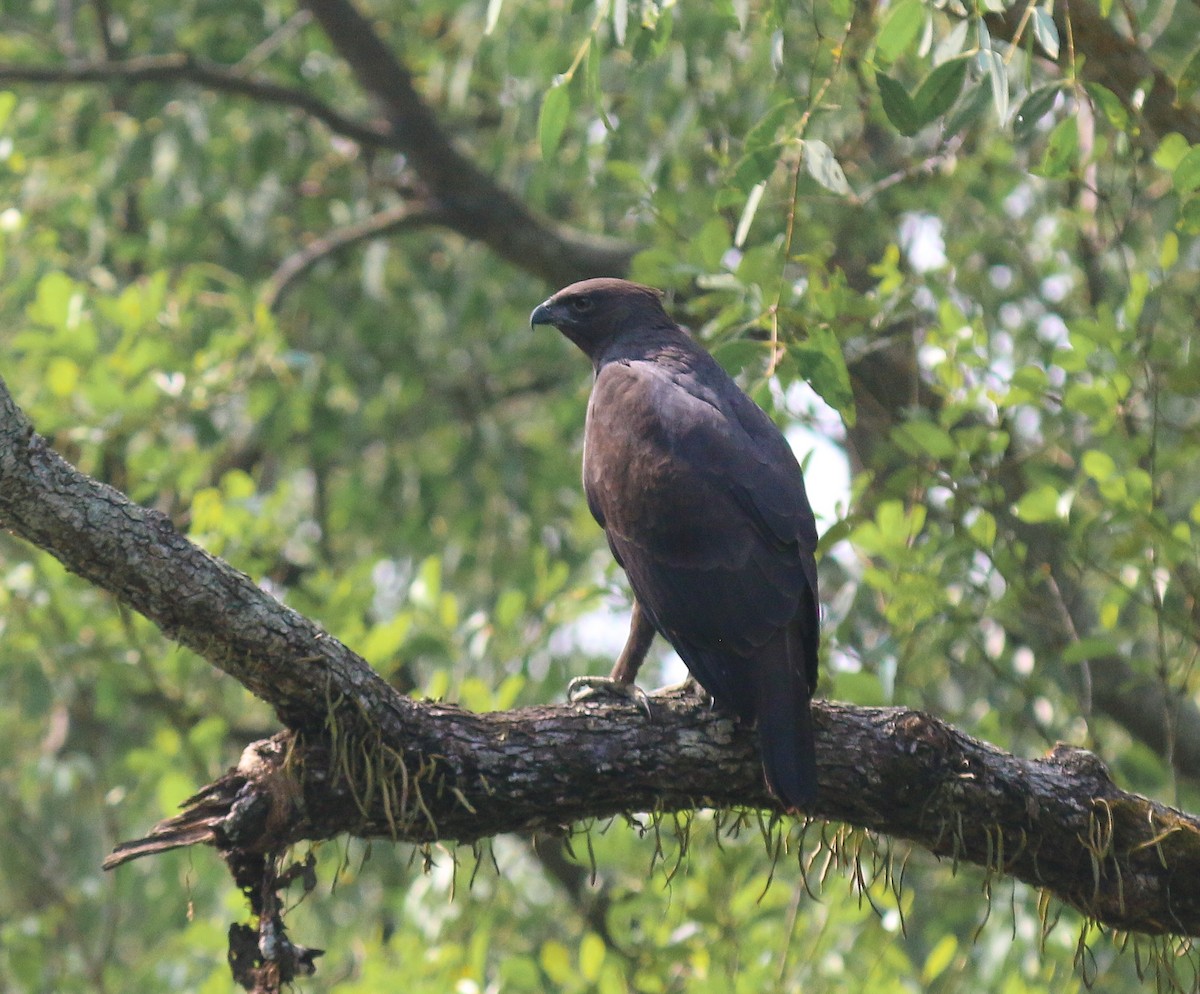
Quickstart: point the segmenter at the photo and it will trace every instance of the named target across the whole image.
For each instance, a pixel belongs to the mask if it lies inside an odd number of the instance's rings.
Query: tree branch
[[[200,654],[274,707],[281,720],[291,728],[322,728],[330,713],[330,701],[336,700],[351,722],[378,702],[390,699],[402,716],[406,703],[363,661],[310,621],[278,602],[244,575],[187,540],[162,513],[139,506],[122,493],[75,470],[39,437],[0,379],[0,525],[53,555],[65,566],[152,620],[168,637]]]
[[[590,276],[625,274],[637,247],[618,239],[575,231],[538,215],[460,152],[442,129],[435,114],[416,91],[410,72],[386,47],[367,20],[346,0],[313,0],[307,5],[364,89],[381,103],[388,116],[389,126],[366,125],[344,115],[302,89],[283,85],[183,53],[49,67],[0,64],[0,82],[58,85],[118,81],[130,84],[187,82],[222,92],[298,109],[323,122],[332,131],[367,147],[389,147],[404,154],[421,178],[437,216],[436,220],[467,238],[481,240],[500,257],[556,286]]]
[[[1178,131],[1192,143],[1200,142],[1200,109],[1193,104],[1179,104],[1175,85],[1169,76],[1134,39],[1122,35],[1091,0],[1073,0],[1068,4],[1054,4],[1053,14],[1060,38],[1068,38],[1068,19],[1075,53],[1086,57],[1080,61],[1080,74],[1085,81],[1098,83],[1110,89],[1132,113],[1144,121],[1152,137],[1160,138],[1172,131]],[[986,20],[994,36],[1011,42],[1025,13],[1024,5],[1014,5],[1001,14],[988,14]],[[1073,54],[1064,42],[1058,60],[1065,73],[1073,73],[1076,68],[1068,63]],[[1135,97],[1145,89],[1148,80],[1151,86],[1140,102]]]
[[[469,843],[494,834],[554,831],[587,819],[606,819],[637,811],[676,812],[702,807],[777,809],[764,787],[752,730],[681,691],[652,696],[650,719],[636,703],[535,707],[482,715],[432,701],[413,704],[413,730],[428,741],[439,739],[450,762],[410,753],[402,742],[375,741],[371,753],[356,756],[327,742],[284,733],[248,748],[240,765],[186,803],[184,813],[157,826],[146,839],[119,845],[105,866],[198,841],[238,852],[273,853],[299,841],[349,834],[422,844],[440,840]],[[1040,761],[1016,758],[917,711],[818,702],[814,707],[821,795],[815,814],[916,843],[937,855],[975,864],[1046,889],[1078,910],[1116,929],[1156,934],[1200,935],[1200,893],[1191,884],[1200,872],[1200,819],[1118,789],[1094,754],[1062,745]]]
[[[190,543],[166,518],[72,468],[35,432],[0,380],[0,523],[155,622],[168,636],[193,649],[272,705],[290,730],[246,750],[239,767],[193,797],[184,814],[161,825],[148,839],[120,847],[107,865],[174,846],[205,842],[239,853],[273,853],[296,841],[347,833],[419,842],[478,839],[507,831],[537,831],[637,810],[678,811],[701,806],[775,808],[763,785],[752,731],[696,700],[677,695],[655,697],[650,720],[635,706],[550,706],[480,716],[447,704],[413,701],[394,692],[360,657],[254,585],[249,578]],[[821,799],[813,814],[915,842],[937,854],[973,862],[1050,889],[1066,902],[1116,928],[1200,935],[1200,891],[1180,884],[1200,874],[1200,820],[1116,788],[1095,756],[1065,747],[1039,762],[1012,757],[919,712],[819,703],[815,711]]]
[[[199,85],[209,89],[300,110],[325,124],[333,132],[369,147],[396,147],[396,139],[387,129],[364,124],[340,113],[305,90],[276,83],[185,53],[177,53],[113,61],[72,63],[59,66],[29,66],[0,63],[0,83],[52,84],[56,85],[118,81],[131,84],[184,82]]]
[[[263,299],[268,308],[274,312],[297,280],[323,259],[336,254],[357,244],[410,228],[447,223],[448,215],[436,206],[414,205],[405,203],[378,212],[360,221],[313,240],[303,248],[285,259],[268,278],[263,294]]]
[[[380,101],[391,123],[396,146],[402,150],[429,189],[430,194],[451,214],[447,224],[464,236],[484,242],[500,257],[556,286],[586,277],[624,274],[637,248],[619,240],[582,234],[558,226],[536,214],[456,148],[441,126],[434,112],[417,92],[411,73],[379,37],[369,22],[349,0],[304,0],[310,10],[363,89]]]

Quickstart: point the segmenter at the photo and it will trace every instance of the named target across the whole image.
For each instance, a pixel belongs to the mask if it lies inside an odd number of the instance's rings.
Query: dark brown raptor
[[[767,785],[789,810],[808,808],[816,798],[817,777],[810,700],[817,681],[819,629],[815,524],[797,459],[777,426],[727,375],[716,361],[666,314],[656,290],[619,279],[592,279],[562,289],[532,311],[531,324],[554,325],[589,357],[596,373],[585,428],[583,475],[589,508],[606,533],[611,550],[627,574],[635,597],[630,634],[610,680],[631,685],[657,630],[673,645],[695,678],[720,706],[757,723]]]

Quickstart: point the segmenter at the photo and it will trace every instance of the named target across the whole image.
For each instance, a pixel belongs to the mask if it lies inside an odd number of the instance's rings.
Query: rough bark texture
[[[0,380],[0,525],[27,539],[158,624],[169,636],[197,651],[272,705],[290,730],[247,750],[239,767],[193,797],[183,815],[158,827],[148,839],[120,847],[109,864],[175,846],[206,841],[233,855],[276,853],[293,842],[347,833],[415,841],[471,841],[503,832],[544,830],[623,812],[687,810],[698,806],[770,808],[751,731],[692,698],[655,697],[649,719],[634,705],[574,705],[477,715],[446,704],[413,701],[396,693],[350,650],[255,586],[250,579],[193,545],[164,518],[72,468],[37,435]],[[1095,756],[1066,748],[1039,762],[1015,758],[918,712],[823,703],[815,711],[821,797],[812,815],[844,821],[1038,884],[1101,921],[1132,932],[1200,934],[1200,820],[1116,788]]]
[[[498,833],[552,831],[583,820],[639,811],[676,812],[702,807],[775,807],[763,784],[752,731],[693,697],[678,692],[651,697],[651,718],[636,704],[594,704],[529,708],[479,715],[434,702],[413,705],[413,732],[445,746],[440,756],[408,750],[403,742],[337,743],[282,734],[248,749],[239,767],[188,801],[182,814],[159,825],[146,839],[118,846],[107,865],[198,841],[241,852],[274,853],[293,843],[347,833],[414,842],[472,842]],[[1093,753],[1062,746],[1039,761],[1013,757],[926,714],[902,708],[864,708],[820,701],[814,705],[821,793],[813,814],[916,843],[932,852],[1044,887],[1065,902],[1113,928],[1150,933],[1200,934],[1200,819],[1118,789]]]

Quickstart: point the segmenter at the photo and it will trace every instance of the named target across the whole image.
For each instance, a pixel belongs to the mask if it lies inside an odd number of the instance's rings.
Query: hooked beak
[[[539,324],[555,325],[555,319],[549,305],[549,301],[545,301],[537,306],[530,315],[530,329]]]

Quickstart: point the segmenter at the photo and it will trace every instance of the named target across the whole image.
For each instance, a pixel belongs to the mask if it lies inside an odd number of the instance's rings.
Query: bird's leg
[[[625,645],[609,676],[586,676],[573,679],[568,686],[567,696],[569,702],[574,703],[607,695],[636,700],[650,717],[650,709],[646,694],[634,682],[655,635],[655,630],[642,606],[635,597],[630,628]]]
[[[655,630],[640,602],[634,598],[630,628],[625,645],[609,676],[610,681],[620,684],[633,684],[656,634]]]

